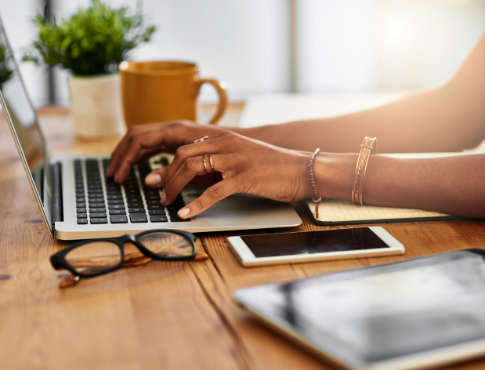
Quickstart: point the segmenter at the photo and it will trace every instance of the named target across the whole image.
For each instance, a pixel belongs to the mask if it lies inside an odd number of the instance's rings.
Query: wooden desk
[[[406,246],[406,256],[303,264],[294,264],[246,269],[241,267],[228,249],[226,238],[237,233],[214,233],[201,235],[203,246],[211,259],[198,262],[154,262],[135,268],[125,268],[105,276],[82,282],[71,289],[59,290],[58,285],[64,273],[53,270],[49,262],[49,256],[65,247],[69,243],[52,240],[43,222],[6,124],[3,120],[0,129],[0,369],[224,369],[262,369],[328,369],[323,363],[254,321],[232,301],[231,294],[236,289],[264,283],[279,282],[352,268],[385,263],[446,251],[485,246],[485,226],[483,221],[452,221],[399,223],[381,225]],[[96,142],[83,142],[73,137],[69,112],[59,108],[41,110],[40,117],[53,152],[110,152],[117,139]],[[485,359],[451,367],[455,369],[485,369]],[[227,124],[235,123],[243,104],[233,104],[226,120]],[[313,226],[299,208],[304,224],[296,230],[326,229]]]

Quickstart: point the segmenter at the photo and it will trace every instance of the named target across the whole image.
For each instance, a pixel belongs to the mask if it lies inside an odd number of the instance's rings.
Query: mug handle
[[[225,82],[210,78],[203,78],[195,77],[195,83],[197,95],[200,89],[200,88],[203,83],[208,83],[212,85],[216,90],[219,96],[219,100],[217,108],[215,113],[211,119],[210,118],[209,124],[216,124],[222,117],[226,110],[228,105],[228,101],[227,94],[225,87],[226,86]]]

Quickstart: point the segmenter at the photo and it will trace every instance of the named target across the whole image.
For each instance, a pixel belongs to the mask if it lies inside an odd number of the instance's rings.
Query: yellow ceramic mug
[[[219,102],[215,113],[209,123],[214,124],[221,119],[227,107],[228,102],[224,83],[214,79],[203,79],[198,76],[198,66],[193,63],[169,61],[133,62],[124,62],[120,63],[121,90],[125,123],[129,127],[140,124],[159,122],[164,122],[181,119],[197,121],[197,98],[202,83],[208,83],[214,86],[219,96]]]

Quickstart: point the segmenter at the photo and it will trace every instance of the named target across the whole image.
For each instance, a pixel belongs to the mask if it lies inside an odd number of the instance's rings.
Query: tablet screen
[[[379,362],[473,341],[485,339],[485,267],[483,254],[470,251],[457,251],[403,262],[320,276],[284,284],[275,284],[244,289],[235,293],[235,298],[278,325],[296,332],[324,351],[354,366]]]

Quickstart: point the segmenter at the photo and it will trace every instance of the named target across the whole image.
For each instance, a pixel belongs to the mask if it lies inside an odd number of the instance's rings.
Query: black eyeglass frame
[[[128,234],[114,238],[107,238],[89,239],[78,242],[67,248],[54,254],[50,257],[50,261],[54,269],[57,270],[65,269],[70,271],[75,277],[90,278],[102,275],[118,269],[123,265],[125,256],[124,251],[124,244],[129,243],[127,242],[134,244],[139,251],[145,256],[156,260],[175,261],[190,260],[195,258],[196,254],[195,237],[192,233],[178,230],[157,229],[146,231],[133,235]],[[65,258],[68,253],[75,249],[87,244],[94,243],[97,242],[111,242],[119,247],[121,255],[121,259],[118,264],[96,272],[88,274],[84,274],[73,269]],[[143,246],[139,239],[140,238],[148,234],[156,233],[159,232],[170,233],[183,236],[191,243],[193,251],[191,255],[167,257],[158,255]]]

